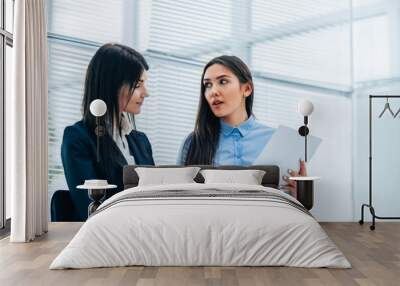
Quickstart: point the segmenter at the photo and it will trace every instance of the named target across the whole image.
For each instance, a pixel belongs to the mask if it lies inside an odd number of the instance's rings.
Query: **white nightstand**
[[[295,177],[291,177],[288,179],[296,181],[297,196],[297,200],[303,204],[305,208],[309,210],[312,209],[314,201],[314,181],[320,179],[320,177],[312,176],[306,177],[308,176],[299,176]]]
[[[75,188],[80,189],[87,189],[88,191],[88,195],[92,202],[89,204],[88,209],[88,216],[89,216],[94,212],[95,212],[100,205],[102,200],[105,198],[107,189],[113,189],[118,187],[115,185],[111,185],[107,183],[107,180],[85,180],[85,184],[84,185],[80,185]]]

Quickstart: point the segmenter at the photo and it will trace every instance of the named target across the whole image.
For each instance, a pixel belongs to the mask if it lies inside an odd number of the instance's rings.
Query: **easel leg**
[[[375,219],[376,217],[374,208],[371,206],[370,207],[370,212],[372,216],[372,225],[370,227],[371,230],[375,230]]]
[[[372,225],[370,227],[371,230],[375,230],[375,222],[376,216],[374,208],[370,205],[366,204],[363,204],[361,208],[361,219],[359,220],[359,224],[362,225],[364,224],[364,207],[368,207],[370,211],[372,218]]]

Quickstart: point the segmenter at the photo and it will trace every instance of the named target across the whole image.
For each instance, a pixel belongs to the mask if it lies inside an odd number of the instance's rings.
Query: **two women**
[[[73,203],[81,220],[86,220],[89,201],[86,192],[78,191],[75,187],[90,179],[106,179],[111,184],[115,184],[119,187],[114,192],[108,192],[108,197],[123,189],[122,178],[122,169],[125,164],[154,165],[151,146],[145,134],[134,129],[134,115],[140,113],[145,97],[148,96],[145,86],[147,64],[144,57],[131,48],[117,44],[106,44],[97,51],[89,64],[86,77],[83,104],[83,119],[65,129],[62,146],[62,160],[65,174]],[[262,124],[255,119],[252,110],[254,95],[254,88],[251,74],[247,66],[236,56],[222,56],[213,59],[205,66],[201,80],[201,93],[197,118],[194,131],[185,141],[180,156],[180,163],[186,165],[251,165],[257,158],[273,134],[275,129]],[[95,118],[90,114],[89,105],[95,99],[105,100],[108,110],[105,116],[106,133],[102,140],[100,162],[96,162],[96,151]],[[305,173],[305,167],[303,163],[300,174]],[[290,175],[297,175],[293,171]]]
[[[107,198],[123,189],[122,174],[123,166],[127,164],[148,165],[154,165],[151,145],[147,137],[144,133],[135,130],[134,115],[139,114],[143,103],[148,94],[145,86],[146,78],[146,72],[149,68],[143,56],[131,48],[117,44],[105,44],[97,51],[91,60],[87,69],[82,106],[83,110],[83,119],[65,128],[61,149],[61,154],[64,171],[73,204],[78,214],[78,219],[84,221],[87,217],[87,208],[90,202],[86,191],[76,190],[77,186],[83,184],[86,179],[106,179],[108,183],[117,185],[116,189],[107,191]],[[101,139],[100,154],[100,162],[97,162],[96,152],[97,148],[95,131],[96,125],[95,118],[90,112],[90,103],[97,98],[103,100],[107,106],[107,111],[104,116],[105,134]]]

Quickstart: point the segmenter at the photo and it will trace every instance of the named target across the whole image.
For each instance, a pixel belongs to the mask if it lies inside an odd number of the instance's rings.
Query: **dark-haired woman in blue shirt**
[[[178,163],[186,165],[251,165],[261,153],[273,134],[275,130],[257,121],[254,116],[252,110],[254,98],[254,87],[251,73],[246,64],[236,56],[228,56],[224,55],[211,60],[204,68],[201,80],[201,90],[199,107],[194,130],[185,140],[181,149]],[[301,162],[300,175],[305,175],[305,162]],[[291,187],[295,186],[293,182],[286,179]],[[298,175],[298,172],[290,171],[290,175]]]

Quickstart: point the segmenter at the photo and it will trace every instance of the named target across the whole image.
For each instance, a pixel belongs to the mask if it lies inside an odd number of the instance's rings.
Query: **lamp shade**
[[[106,103],[102,100],[100,99],[96,99],[92,101],[90,105],[90,110],[91,114],[97,117],[103,116],[106,113],[107,109]]]
[[[303,100],[298,103],[298,112],[304,116],[309,116],[313,111],[314,107],[311,101],[307,100]]]

